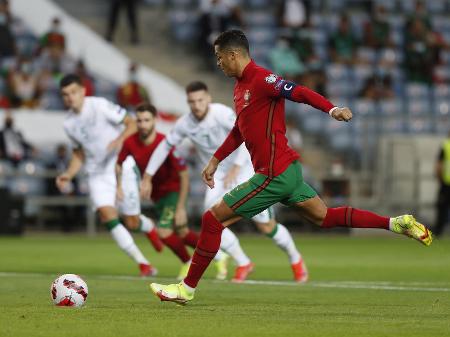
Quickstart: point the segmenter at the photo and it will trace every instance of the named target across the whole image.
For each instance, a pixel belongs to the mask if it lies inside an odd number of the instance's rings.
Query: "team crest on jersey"
[[[244,94],[244,100],[245,102],[243,108],[247,107],[250,103],[251,94],[249,89],[247,89]]]
[[[270,84],[272,84],[276,82],[277,76],[275,74],[272,74],[268,75],[266,78],[265,76],[265,81]]]

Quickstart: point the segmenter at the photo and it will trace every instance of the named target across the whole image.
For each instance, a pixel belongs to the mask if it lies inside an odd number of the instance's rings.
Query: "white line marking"
[[[324,288],[358,289],[377,290],[391,290],[400,291],[423,292],[450,292],[450,283],[446,282],[409,282],[399,281],[397,282],[385,281],[312,281],[300,284],[292,281],[249,280],[242,282],[242,284],[247,285],[285,286]],[[86,275],[86,278],[95,279],[133,281],[149,281],[153,279],[166,280],[172,280],[169,278],[144,278],[136,276],[116,275]],[[0,277],[56,277],[58,274],[46,273],[30,273],[8,272],[0,272]],[[225,281],[219,281],[213,280],[214,283],[228,283]]]

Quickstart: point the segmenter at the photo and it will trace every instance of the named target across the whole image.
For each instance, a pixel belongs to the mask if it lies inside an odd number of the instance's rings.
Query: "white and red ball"
[[[75,274],[64,274],[55,279],[52,284],[50,290],[51,297],[54,304],[58,306],[62,306],[81,307],[86,301],[88,294],[88,288],[86,282],[79,276]]]

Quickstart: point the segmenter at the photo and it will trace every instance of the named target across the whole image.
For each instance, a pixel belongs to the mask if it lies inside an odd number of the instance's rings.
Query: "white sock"
[[[393,227],[394,225],[393,223],[395,218],[389,218],[389,230],[392,231],[393,231]]]
[[[194,293],[196,288],[193,288],[189,286],[183,281],[182,282],[182,283],[185,288],[188,292],[192,294],[193,293]]]
[[[135,243],[132,237],[128,230],[120,223],[110,230],[111,235],[121,249],[127,253],[136,263],[141,264],[149,264],[148,260],[144,256]]]
[[[277,227],[275,235],[272,238],[276,245],[286,252],[289,258],[291,264],[297,263],[301,260],[301,256],[299,252],[296,247],[292,237],[286,227],[281,224],[276,224]]]
[[[232,231],[227,228],[222,231],[220,250],[221,249],[233,258],[238,266],[242,266],[247,265],[251,262],[247,255],[244,252],[241,247],[238,239]]]
[[[219,248],[219,250],[216,255],[215,255],[213,259],[215,260],[213,261],[219,261],[224,258],[225,253],[221,250]]]
[[[141,222],[140,230],[145,233],[148,233],[153,230],[155,226],[153,221],[149,218],[142,214],[141,213],[139,217]]]

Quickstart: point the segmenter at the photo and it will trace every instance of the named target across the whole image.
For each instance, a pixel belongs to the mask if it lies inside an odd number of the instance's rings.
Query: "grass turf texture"
[[[185,337],[256,336],[450,336],[450,239],[437,240],[429,249],[411,240],[397,236],[376,238],[328,236],[304,236],[295,238],[310,268],[311,282],[305,285],[234,284],[212,281],[213,268],[209,269],[197,292],[195,300],[184,308],[170,303],[160,303],[148,290],[149,280],[137,279],[137,268],[115,245],[107,235],[89,239],[79,236],[36,236],[21,238],[0,238],[0,336],[181,336]],[[291,273],[285,255],[266,238],[259,236],[241,237],[241,243],[256,264],[255,272],[251,276],[251,280],[291,280]],[[49,287],[55,277],[64,273],[79,273],[89,285],[89,295],[86,305],[80,309],[54,307],[50,302]],[[166,248],[163,254],[156,254],[144,238],[137,237],[138,244],[160,271],[160,275],[152,280],[165,283],[174,282],[172,277],[178,273],[179,263]]]

